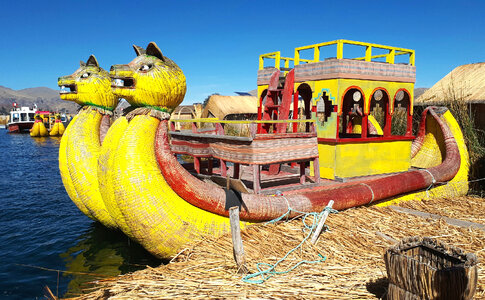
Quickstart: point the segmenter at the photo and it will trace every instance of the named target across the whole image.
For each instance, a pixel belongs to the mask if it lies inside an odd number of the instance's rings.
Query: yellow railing
[[[361,46],[365,47],[365,55],[361,57],[356,57],[352,59],[355,59],[369,61],[373,59],[385,57],[387,63],[394,64],[395,57],[399,55],[409,55],[409,59],[408,63],[414,66],[415,62],[415,54],[414,50],[401,48],[382,45],[362,42],[346,40],[337,40],[333,41],[317,44],[295,48],[295,65],[297,65],[304,60],[299,59],[300,55],[300,51],[313,49],[314,53],[312,62],[316,62],[320,61],[320,48],[334,45],[338,46],[337,47],[336,59],[342,59],[344,52],[344,45],[352,45]],[[372,55],[372,49],[381,49],[389,51],[387,54]]]
[[[281,60],[283,60],[287,69],[289,66],[289,62],[292,60],[295,66],[303,62],[308,63],[316,62],[320,61],[320,53],[322,48],[336,45],[337,48],[336,53],[336,59],[344,59],[344,45],[352,45],[365,47],[365,52],[363,56],[356,57],[351,59],[370,61],[379,58],[386,58],[386,62],[394,65],[396,56],[405,55],[409,55],[408,64],[415,66],[415,52],[414,50],[369,43],[346,40],[336,40],[334,41],[327,42],[295,48],[294,54],[294,58],[282,57],[281,56],[279,51],[260,55],[259,60],[259,68],[260,70],[264,68],[264,59],[270,59],[275,60],[274,67],[280,70]],[[300,52],[305,50],[313,50],[313,59],[300,59]],[[384,54],[372,55],[373,49],[387,50],[389,52]]]
[[[259,58],[259,70],[262,70],[264,67],[264,63],[265,59],[268,60],[274,60],[274,67],[278,69],[280,69],[281,63],[282,60],[284,63],[284,67],[289,69],[290,65],[290,61],[295,61],[295,59],[290,57],[281,57],[280,52],[281,51],[277,51],[277,52],[268,53],[260,55]],[[312,60],[301,59],[300,61],[308,62],[312,62]]]

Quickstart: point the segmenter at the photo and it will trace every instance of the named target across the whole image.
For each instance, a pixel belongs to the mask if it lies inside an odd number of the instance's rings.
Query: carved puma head
[[[181,103],[185,95],[186,89],[186,82],[185,77],[181,69],[171,60],[164,56],[156,44],[152,41],[145,50],[141,47],[133,45],[137,57],[128,64],[112,66],[110,71],[113,93],[119,97],[127,100],[132,106],[139,107],[150,107],[170,113],[174,109]]]
[[[117,106],[119,98],[112,93],[109,73],[100,67],[94,55],[91,55],[86,63],[80,61],[80,68],[70,75],[64,76],[58,78],[58,84],[61,89],[60,94],[61,99],[70,101],[74,101],[82,106],[87,105],[93,105],[112,110]]]

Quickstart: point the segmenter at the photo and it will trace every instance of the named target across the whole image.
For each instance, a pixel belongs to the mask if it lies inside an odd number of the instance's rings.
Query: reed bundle
[[[383,256],[387,249],[396,243],[392,241],[412,236],[428,236],[478,256],[478,281],[475,299],[485,299],[485,279],[480,262],[485,260],[485,231],[473,227],[466,228],[449,225],[443,220],[432,220],[398,212],[390,208],[373,206],[351,209],[330,215],[326,223],[331,230],[322,233],[317,244],[306,243],[283,263],[278,266],[277,271],[283,270],[304,259],[315,260],[319,252],[327,257],[326,261],[316,264],[304,264],[288,274],[274,276],[263,284],[249,284],[242,281],[233,259],[231,236],[227,235],[220,238],[207,237],[187,247],[170,264],[96,282],[96,291],[81,296],[76,299],[124,299],[205,298],[282,298],[373,299],[383,297],[389,284]],[[251,226],[242,232],[248,272],[256,272],[255,264],[259,262],[274,263],[301,242],[305,234],[300,218],[285,223]],[[484,224],[485,199],[470,197],[401,203],[405,207]]]

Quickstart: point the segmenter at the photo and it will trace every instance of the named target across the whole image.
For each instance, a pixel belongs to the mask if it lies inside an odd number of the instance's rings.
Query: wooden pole
[[[311,242],[312,244],[316,244],[316,243],[321,232],[323,228],[323,226],[330,212],[328,211],[330,210],[325,210],[322,216],[312,237]],[[326,207],[331,208],[333,207],[334,201],[332,200],[330,200]]]
[[[229,209],[230,224],[232,237],[233,247],[233,253],[238,269],[238,273],[242,274],[246,274],[248,271],[245,264],[245,256],[243,246],[240,229],[239,208],[236,206]]]

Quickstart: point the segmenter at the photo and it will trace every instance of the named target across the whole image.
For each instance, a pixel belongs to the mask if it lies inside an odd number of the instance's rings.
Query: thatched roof
[[[202,113],[202,117],[207,117],[211,116],[216,117],[221,120],[226,116],[230,114],[257,114],[257,108],[258,98],[251,96],[232,96],[212,95],[209,100]]]
[[[423,103],[432,103],[450,100],[457,100],[469,102],[484,101],[485,103],[485,63],[476,63],[459,66],[453,70],[422,95],[415,101],[416,104]]]

